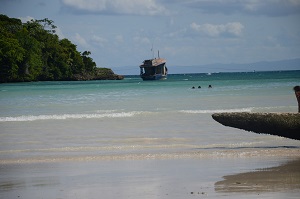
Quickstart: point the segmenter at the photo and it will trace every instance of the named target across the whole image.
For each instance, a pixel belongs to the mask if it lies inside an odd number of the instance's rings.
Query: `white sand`
[[[217,158],[189,158],[167,159],[130,159],[82,161],[71,161],[35,163],[26,163],[0,164],[0,198],[42,198],[46,199],[61,198],[137,198],[192,198],[196,197],[215,198],[241,198],[241,196],[248,198],[257,198],[257,194],[261,198],[272,198],[280,196],[282,198],[293,197],[299,195],[300,191],[299,187],[300,181],[287,177],[293,175],[299,175],[300,171],[299,162],[299,158],[275,157],[229,157],[225,158],[219,157]],[[258,182],[260,174],[267,175],[268,180],[274,177],[275,181],[262,182],[263,186],[270,186],[274,188],[270,189],[258,189],[252,185]],[[284,189],[277,189],[275,185],[282,176],[285,176],[284,180],[291,179],[291,183],[285,184]],[[247,173],[259,169],[265,169],[273,167],[272,172],[272,176],[263,171],[256,171],[252,177]],[[278,173],[274,171],[279,168],[284,168],[284,171]],[[238,189],[241,185],[247,186],[249,189]],[[226,176],[236,174],[234,177],[226,177],[225,182],[222,176]],[[232,184],[239,185],[232,188]]]

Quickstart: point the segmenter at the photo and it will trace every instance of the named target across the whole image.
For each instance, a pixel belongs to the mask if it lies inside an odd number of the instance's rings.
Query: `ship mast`
[[[152,48],[151,49],[152,55],[152,59],[154,59],[154,53],[153,46],[153,42],[152,44]]]

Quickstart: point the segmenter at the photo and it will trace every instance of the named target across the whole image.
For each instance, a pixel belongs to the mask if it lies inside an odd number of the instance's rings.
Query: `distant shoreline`
[[[57,80],[41,80],[23,81],[18,81],[4,82],[0,82],[0,84],[7,83],[14,83],[31,82],[52,82],[59,81],[63,82],[70,81],[84,81],[103,80],[123,80],[125,76],[116,74],[110,69],[108,68],[97,68],[96,72],[94,73],[76,74],[69,78]]]
[[[300,70],[269,70],[271,71],[265,70],[258,70],[254,71],[236,71],[228,72],[224,71],[220,72],[209,72],[212,74],[227,74],[244,73],[268,73],[272,72],[276,73],[285,72],[300,72]],[[168,76],[185,75],[197,75],[201,74],[206,75],[209,73],[207,72],[192,72],[190,73],[169,73]],[[128,78],[133,77],[139,77],[139,74],[124,74],[126,75],[121,75]]]

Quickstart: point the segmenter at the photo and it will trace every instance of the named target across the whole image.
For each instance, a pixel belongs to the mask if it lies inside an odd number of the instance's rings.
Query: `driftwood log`
[[[229,113],[223,112],[225,113],[216,113],[212,115],[212,118],[223,125],[236,128],[261,134],[266,134],[275,135],[292,139],[300,140],[300,113],[257,113],[239,112]]]

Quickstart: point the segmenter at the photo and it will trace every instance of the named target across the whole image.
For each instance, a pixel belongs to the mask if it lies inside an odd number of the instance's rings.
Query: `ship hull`
[[[141,75],[141,77],[144,81],[151,80],[163,80],[167,79],[167,75],[163,75],[159,74],[158,75],[146,76]]]

